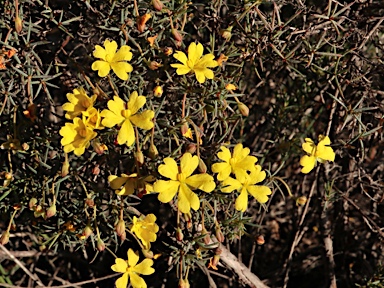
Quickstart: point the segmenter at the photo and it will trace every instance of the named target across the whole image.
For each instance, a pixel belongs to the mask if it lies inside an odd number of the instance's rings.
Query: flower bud
[[[28,206],[30,210],[34,210],[33,209],[37,203],[38,200],[35,198],[31,198],[29,202]]]
[[[82,233],[82,234],[85,238],[86,240],[90,235],[94,234],[93,233],[92,229],[90,225],[87,225],[84,229]]]
[[[225,239],[224,235],[223,234],[219,225],[216,225],[215,234],[217,240],[221,243],[223,243]]]
[[[218,65],[221,66],[222,66],[224,62],[227,62],[228,58],[226,55],[222,54],[220,54],[219,58],[217,60]]]
[[[173,55],[173,48],[171,47],[165,47],[163,51],[163,53],[167,56],[171,55],[172,53]]]
[[[55,215],[56,213],[56,204],[53,204],[47,209],[46,214],[46,219],[51,217]]]
[[[236,103],[238,104],[238,107],[241,114],[245,117],[247,117],[249,114],[249,109],[244,103],[240,102]]]
[[[120,219],[117,224],[115,228],[117,235],[120,236],[124,233],[125,233],[125,227],[126,229],[125,221],[121,219]]]
[[[8,172],[5,172],[4,174],[4,178],[7,180],[12,180],[13,178],[13,177],[12,173]]]
[[[257,235],[256,242],[258,245],[263,245],[265,242],[264,236],[263,235],[259,235],[258,237]]]
[[[208,264],[208,268],[211,268],[215,270],[218,270],[217,266],[220,260],[220,255],[216,254],[211,258],[210,259],[210,263]]]
[[[195,153],[197,148],[196,146],[197,145],[193,143],[189,143],[186,148],[186,149],[185,153],[186,152],[193,154]]]
[[[95,152],[99,155],[105,154],[104,153],[105,151],[109,149],[108,148],[105,144],[101,143],[97,140],[96,140],[92,142],[92,146]]]
[[[126,232],[124,231],[120,236],[121,241],[124,241],[126,238]]]
[[[227,41],[229,41],[232,35],[231,30],[232,32],[233,26],[230,26],[226,29],[222,29],[220,32],[221,36]]]
[[[183,37],[182,36],[177,29],[172,29],[172,34],[174,38],[177,42],[181,42],[183,41]]]
[[[20,33],[22,30],[23,26],[22,19],[17,15],[16,14],[15,23],[15,29],[18,34],[20,34]]]
[[[10,234],[8,230],[6,231],[1,235],[0,240],[0,244],[2,245],[6,245],[9,241]]]
[[[88,207],[93,208],[95,204],[93,199],[91,198],[86,198],[85,203]]]
[[[101,252],[105,250],[105,244],[102,239],[99,238],[97,241],[97,249]]]
[[[92,174],[95,175],[99,175],[100,173],[100,171],[99,164],[97,164],[93,167],[92,172]]]
[[[155,87],[153,91],[153,93],[155,97],[161,97],[163,93],[163,89],[161,85],[160,87],[159,85]]]
[[[164,4],[159,0],[152,0],[152,4],[155,9],[159,11],[161,11],[163,8]]]
[[[163,65],[159,63],[156,61],[152,61],[147,63],[149,69],[153,70],[157,70],[159,68],[163,66]]]
[[[69,169],[70,165],[69,163],[67,154],[65,154],[65,159],[62,165],[61,176],[62,177],[64,177],[68,175],[69,173]]]
[[[207,167],[204,161],[200,158],[199,159],[198,170],[202,173],[206,173],[207,171]]]
[[[154,258],[154,255],[152,251],[148,249],[149,250],[143,249],[142,250],[143,255],[147,258],[152,259]]]
[[[190,288],[190,285],[188,279],[180,279],[178,284],[178,288]]]
[[[201,232],[201,235],[204,235],[203,240],[206,245],[210,244],[211,243],[211,239],[208,231],[204,228],[203,228]]]
[[[307,197],[305,196],[299,196],[301,197],[297,198],[296,203],[301,206],[305,205],[307,201]]]
[[[137,22],[137,29],[138,29],[140,33],[144,32],[144,31],[146,27],[146,23],[151,17],[151,15],[150,14],[146,14],[142,16],[140,16],[138,17]]]
[[[155,145],[152,143],[151,142],[150,147],[148,152],[148,156],[153,160],[155,160],[159,154],[157,149]]]
[[[179,242],[183,240],[184,236],[181,229],[179,228],[177,228],[176,231],[176,238],[178,242],[179,240]]]
[[[144,164],[144,155],[142,151],[140,150],[135,153],[136,154],[135,156],[136,160],[140,166]]]
[[[189,135],[189,127],[187,122],[183,122],[181,127],[180,127],[182,135],[185,137],[188,137],[185,135]]]

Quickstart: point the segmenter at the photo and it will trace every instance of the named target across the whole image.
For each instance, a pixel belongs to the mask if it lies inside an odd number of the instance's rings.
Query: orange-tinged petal
[[[313,156],[304,155],[300,160],[300,165],[304,167],[301,170],[302,173],[306,174],[310,172],[315,166],[316,162],[316,158]]]
[[[180,164],[181,172],[184,173],[185,177],[191,176],[198,166],[199,162],[199,158],[195,155],[196,156],[192,156],[192,154],[187,152],[188,153],[184,153],[180,160]]]
[[[236,200],[235,202],[235,206],[236,210],[243,212],[245,212],[247,208],[248,204],[248,194],[245,188],[243,188],[240,194]]]
[[[134,271],[139,274],[145,275],[149,275],[154,273],[155,271],[155,269],[151,267],[154,263],[152,259],[144,259],[143,261],[134,267],[133,271]]]
[[[138,110],[142,107],[143,107],[146,102],[146,100],[145,96],[138,96],[138,95],[137,91],[133,91],[130,95],[129,100],[127,105],[129,110],[131,111],[131,115],[132,115],[136,114]]]
[[[108,75],[110,71],[111,68],[109,63],[105,61],[101,60],[94,61],[91,67],[93,71],[97,71],[98,69],[98,76],[100,77],[104,77]]]
[[[270,194],[272,193],[270,188],[266,186],[260,186],[254,185],[256,186],[249,186],[248,188],[248,192],[260,203],[266,203],[268,200],[268,195],[272,195]]]
[[[150,110],[147,110],[141,113],[137,114],[136,114],[130,117],[130,119],[134,125],[142,129],[147,130],[152,129],[154,125],[153,121],[151,120],[153,119],[155,114],[154,111]]]
[[[119,145],[126,143],[127,146],[131,146],[134,142],[135,140],[135,136],[134,129],[130,121],[128,119],[124,121],[118,134],[117,141]]]
[[[117,279],[115,283],[116,287],[117,288],[127,288],[129,278],[129,274],[127,273],[128,272],[124,273],[121,277]]]
[[[129,63],[125,62],[111,62],[110,65],[112,69],[117,76],[119,78],[124,81],[128,80],[129,76],[128,73],[132,72],[133,71],[133,67]]]
[[[176,161],[172,158],[168,157],[163,160],[165,164],[163,164],[159,165],[158,170],[159,173],[163,176],[169,178],[173,180],[177,180],[177,175],[179,172],[178,167]]]
[[[189,186],[199,189],[205,192],[212,192],[216,186],[214,180],[214,178],[210,175],[205,173],[203,174],[199,174],[193,175],[187,178],[185,181]]]
[[[96,45],[95,48],[94,52],[93,50],[93,55],[95,58],[99,58],[105,61],[106,52],[104,48],[98,45]]]
[[[116,258],[115,260],[115,264],[111,266],[111,268],[114,272],[125,273],[127,268],[128,268],[128,265],[126,261],[120,258]]]
[[[159,193],[158,198],[158,200],[164,203],[167,203],[171,201],[174,197],[179,189],[180,183],[181,182],[171,180],[167,181],[163,180],[159,180],[154,183],[153,188],[154,192],[158,192]]]
[[[180,211],[180,212],[185,213],[189,213],[191,208],[195,210],[195,211],[199,209],[200,205],[200,202],[198,197],[185,183],[181,183],[178,195],[178,200],[177,204]]]
[[[127,252],[128,260],[128,266],[130,267],[134,267],[138,263],[139,259],[138,253],[137,255],[130,247]]]
[[[117,52],[114,56],[112,61],[114,62],[125,61],[129,61],[131,60],[133,55],[130,51],[131,48],[129,46],[125,45],[123,45]]]

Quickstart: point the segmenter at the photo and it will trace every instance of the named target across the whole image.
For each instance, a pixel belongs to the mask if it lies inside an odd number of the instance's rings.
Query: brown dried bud
[[[202,173],[206,173],[207,171],[207,167],[204,161],[200,158],[199,159],[198,170]]]
[[[56,204],[53,204],[47,209],[46,214],[46,219],[51,217],[55,215],[56,213]]]
[[[229,41],[232,35],[231,30],[232,32],[233,26],[230,26],[226,29],[222,29],[220,32],[222,37],[227,41]]]
[[[97,249],[101,252],[105,250],[105,244],[102,239],[99,238],[97,241]]]
[[[177,228],[176,231],[176,237],[177,241],[182,241],[184,237],[184,236],[181,229],[179,228]]]
[[[28,206],[30,210],[33,210],[38,201],[36,198],[31,198],[29,202]]]
[[[96,140],[92,142],[92,146],[93,146],[95,152],[99,155],[105,154],[104,153],[105,151],[109,149],[108,148],[105,144],[101,143],[97,140]]]
[[[86,198],[85,202],[88,207],[93,208],[94,204],[95,204],[93,199],[91,198]]]
[[[241,114],[245,117],[247,117],[249,114],[249,109],[244,103],[240,102],[236,103],[238,104],[238,107]]]
[[[136,161],[137,161],[139,165],[143,165],[144,163],[144,155],[142,151],[140,150],[135,153],[136,155],[135,154]]]
[[[148,153],[149,157],[153,160],[155,160],[159,154],[159,153],[156,147],[153,143],[151,143],[149,149]]]
[[[137,29],[138,29],[140,33],[144,32],[144,29],[145,31],[147,21],[151,18],[151,15],[150,14],[146,14],[142,16],[140,16],[138,17],[137,22]]]
[[[90,235],[94,234],[93,233],[92,229],[90,225],[87,225],[84,229],[82,233],[82,234],[85,238],[86,240]]]
[[[165,55],[169,56],[169,55],[173,54],[173,48],[171,47],[165,47],[163,51]]]
[[[18,34],[20,34],[20,33],[22,30],[23,26],[22,19],[17,15],[16,14],[15,23],[15,29]]]
[[[182,135],[186,137],[186,135],[187,135],[189,131],[187,130],[189,130],[189,126],[187,122],[183,122],[183,123],[180,129],[181,129],[181,131]]]
[[[10,234],[8,230],[6,231],[1,235],[0,240],[0,244],[2,245],[6,245],[9,241]]]
[[[263,245],[265,242],[264,236],[263,235],[259,235],[258,237],[257,235],[256,242],[258,245]]]
[[[155,9],[159,11],[161,11],[163,8],[164,4],[159,0],[152,0],[152,4]]]
[[[125,234],[125,227],[126,229],[125,221],[121,219],[120,219],[117,224],[115,228],[115,230],[118,236],[121,236],[124,232]]]
[[[197,148],[196,144],[192,143],[191,143],[187,145],[185,153],[186,152],[193,154],[195,153]]]
[[[161,67],[164,66],[156,61],[150,61],[152,62],[147,62],[148,68],[152,70],[156,70]]]
[[[181,42],[183,41],[183,37],[182,36],[177,29],[172,29],[172,34],[174,38],[177,42]]]
[[[178,284],[178,288],[190,288],[190,285],[188,279],[180,279]]]
[[[210,244],[211,242],[211,240],[209,232],[204,228],[203,228],[201,232],[201,235],[204,235],[203,240],[206,245]]]
[[[149,250],[143,249],[142,250],[143,255],[147,258],[152,259],[154,258],[154,255],[152,251],[148,249]]]
[[[93,167],[92,172],[92,174],[95,175],[99,175],[101,170],[100,171],[99,164],[97,164]]]
[[[224,235],[223,234],[219,225],[217,225],[215,231],[215,235],[217,239],[220,243],[223,243],[225,239]]]

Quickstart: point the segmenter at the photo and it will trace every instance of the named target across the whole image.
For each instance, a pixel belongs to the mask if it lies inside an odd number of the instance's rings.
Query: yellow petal
[[[125,62],[111,62],[110,65],[115,74],[122,80],[124,81],[128,80],[129,76],[128,73],[132,72],[133,71],[133,67],[129,63]]]
[[[110,71],[111,68],[109,63],[105,61],[101,60],[94,61],[91,67],[93,71],[97,71],[98,69],[98,76],[100,77],[104,77],[108,75]]]
[[[316,146],[314,142],[309,138],[305,138],[305,141],[302,145],[302,149],[307,153],[310,155],[314,155],[316,151]]]
[[[316,158],[313,156],[304,155],[300,160],[300,165],[303,166],[301,172],[305,174],[309,173],[315,166],[316,162]]]
[[[104,45],[106,52],[106,54],[110,55],[110,56],[112,60],[116,52],[117,48],[118,45],[117,45],[116,41],[111,41],[107,39],[107,40],[104,41]]]
[[[235,205],[236,210],[243,212],[245,212],[247,208],[248,202],[248,194],[246,190],[246,189],[243,188],[240,194],[236,200]]]
[[[206,78],[203,71],[199,70],[194,70],[196,77],[197,81],[202,84],[203,83],[205,82],[205,78]]]
[[[206,174],[199,174],[193,175],[188,178],[187,178],[185,182],[190,186],[201,190],[205,192],[212,192],[216,186],[214,180],[214,179],[211,175],[204,173]]]
[[[137,263],[139,259],[138,253],[137,255],[130,247],[127,252],[128,260],[128,265],[129,267],[133,267],[136,266]]]
[[[186,177],[190,176],[196,169],[198,167],[199,161],[198,157],[195,155],[196,156],[192,156],[192,154],[187,152],[188,153],[184,153],[180,160],[180,165],[181,171],[185,176]]]
[[[187,74],[192,70],[189,67],[182,64],[171,64],[171,67],[176,68],[177,68],[176,73],[179,75],[183,75]]]
[[[142,278],[135,273],[130,273],[130,277],[131,277],[130,281],[132,286],[132,288],[147,288],[147,285],[143,278]]]
[[[121,113],[124,109],[125,111],[125,104],[124,100],[123,100],[119,97],[118,96],[114,96],[113,100],[109,100],[107,104],[109,110],[111,111],[118,116],[121,116],[122,118]]]
[[[143,112],[142,113],[136,114],[130,117],[130,119],[134,125],[142,129],[147,130],[152,129],[154,125],[153,121],[152,120],[154,117],[155,112],[151,110],[147,110]]]
[[[185,53],[184,53],[180,51],[175,51],[177,52],[173,54],[173,57],[185,65],[188,65],[186,64],[188,60],[188,59]],[[170,65],[173,67],[172,65],[175,65],[173,64]],[[179,63],[178,65],[180,65]]]
[[[152,259],[144,259],[142,262],[135,266],[133,271],[134,271],[139,274],[145,275],[149,275],[154,273],[155,271],[155,269],[151,267],[154,263]]]
[[[233,191],[236,190],[240,189],[242,186],[242,185],[238,180],[231,177],[227,177],[222,183],[222,186],[221,191],[225,193],[228,193]]]
[[[123,122],[123,123],[120,130],[119,131],[117,139],[119,145],[126,143],[127,146],[131,146],[134,143],[135,139],[135,135],[133,127],[130,121],[128,119]]]
[[[128,266],[126,261],[120,258],[116,258],[115,260],[115,264],[111,266],[111,269],[115,272],[123,273],[127,271],[126,270]]]
[[[202,57],[204,48],[203,49],[203,45],[200,43],[197,44],[193,42],[189,45],[188,50],[188,59],[194,64]]]
[[[266,186],[260,186],[254,185],[256,186],[249,186],[248,188],[248,192],[260,203],[266,203],[268,200],[268,195],[272,195],[270,194],[272,193],[270,188]]]
[[[112,175],[108,176],[108,181],[112,189],[120,189],[125,183],[128,179],[127,177],[119,177],[115,175]]]
[[[255,184],[263,181],[266,177],[266,172],[260,170],[262,169],[260,165],[255,165],[255,169],[249,174],[250,181],[248,182],[251,184]]]
[[[93,55],[95,58],[99,58],[105,61],[106,52],[105,49],[98,45],[96,45],[95,48],[94,52],[93,50]]]
[[[226,147],[224,146],[222,146],[220,147],[222,151],[217,153],[218,158],[224,161],[229,163],[229,162],[231,158],[231,154],[230,150]]]
[[[128,273],[124,273],[121,277],[117,279],[115,283],[116,287],[117,288],[127,288],[129,278],[129,274]]]
[[[159,194],[158,196],[158,200],[164,203],[168,203],[169,202],[173,199],[179,188],[180,184],[180,182],[171,180],[167,181],[163,180],[159,180],[154,183],[153,188],[154,192],[158,192]]]
[[[208,69],[203,69],[204,76],[208,79],[213,79],[214,77],[214,72],[212,70]]]
[[[165,164],[163,164],[159,165],[158,170],[159,173],[163,176],[169,178],[173,180],[177,180],[177,175],[179,172],[178,167],[176,161],[172,158],[168,157],[163,160]]]
[[[200,205],[200,202],[198,196],[191,190],[188,187],[185,183],[181,183],[178,195],[178,200],[177,204],[180,211],[180,212],[185,213],[189,213],[191,208],[195,210],[195,211],[199,209]]]
[[[125,119],[125,118],[119,115],[117,115],[111,111],[104,109],[100,114],[101,117],[105,117],[104,118],[101,122],[103,126],[108,127],[110,128],[122,123]]]
[[[223,162],[221,163],[216,163],[212,165],[212,172],[214,173],[218,173],[217,178],[220,181],[222,181],[229,177],[232,169],[230,165],[231,164],[225,163],[227,162]]]
[[[138,110],[142,107],[143,107],[146,102],[146,98],[143,96],[138,96],[138,95],[137,91],[133,91],[130,95],[129,100],[127,105],[129,110],[131,111],[131,115],[132,115],[136,114]]]
[[[112,60],[113,62],[126,61],[130,61],[132,58],[132,52],[130,52],[130,47],[126,45],[123,45],[114,56],[113,60]]]

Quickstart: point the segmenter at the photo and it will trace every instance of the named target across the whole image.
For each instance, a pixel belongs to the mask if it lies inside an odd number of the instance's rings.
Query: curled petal
[[[183,75],[187,74],[191,71],[191,67],[190,69],[189,67],[182,64],[171,64],[171,67],[176,68],[177,68],[176,73],[179,75]]]
[[[112,175],[108,176],[108,181],[112,189],[120,189],[125,183],[128,179],[127,177],[119,177],[115,175]]]
[[[235,190],[239,190],[242,186],[242,185],[238,180],[231,177],[227,177],[222,183],[223,188],[221,188],[221,191],[225,193],[227,193],[231,192]]]

